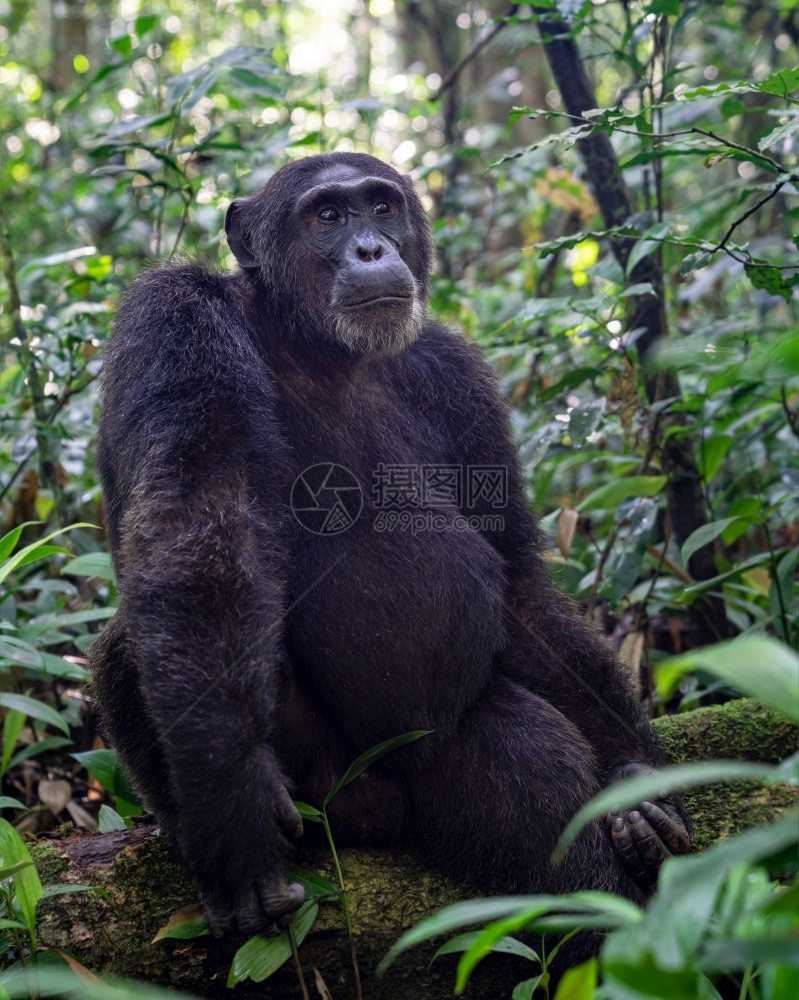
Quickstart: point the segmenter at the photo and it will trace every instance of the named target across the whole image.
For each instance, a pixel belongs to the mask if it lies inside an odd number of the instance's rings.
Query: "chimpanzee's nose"
[[[366,236],[359,239],[357,245],[356,250],[358,258],[363,262],[378,261],[383,255],[383,247],[374,237]]]

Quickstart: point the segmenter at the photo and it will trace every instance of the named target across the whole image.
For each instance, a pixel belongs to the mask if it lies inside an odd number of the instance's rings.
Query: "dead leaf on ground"
[[[72,787],[68,781],[61,779],[44,779],[39,782],[38,793],[39,800],[50,809],[53,814],[57,815],[65,808],[72,797]]]

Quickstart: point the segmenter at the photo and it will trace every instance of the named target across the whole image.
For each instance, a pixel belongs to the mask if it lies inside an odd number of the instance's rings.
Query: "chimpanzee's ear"
[[[240,266],[246,269],[258,269],[260,265],[247,244],[242,224],[241,209],[245,199],[234,199],[230,204],[227,211],[225,221],[225,228],[229,246]]]

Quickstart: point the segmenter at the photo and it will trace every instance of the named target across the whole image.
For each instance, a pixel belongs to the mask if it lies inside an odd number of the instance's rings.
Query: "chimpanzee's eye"
[[[388,204],[384,201],[378,201],[373,207],[373,214],[379,216],[385,216],[390,213],[390,209]]]
[[[339,221],[340,215],[337,209],[331,206],[326,206],[319,211],[318,216],[319,219],[325,222],[334,222]]]

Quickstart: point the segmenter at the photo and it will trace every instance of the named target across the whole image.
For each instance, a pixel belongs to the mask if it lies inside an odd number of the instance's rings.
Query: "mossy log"
[[[40,941],[67,951],[95,972],[169,984],[200,996],[231,996],[226,987],[227,971],[238,942],[205,937],[187,941],[151,940],[175,910],[195,900],[195,893],[154,827],[102,834],[73,830],[39,838],[31,847],[43,883],[72,882],[104,887],[108,899],[94,893],[75,893],[48,898],[41,903]],[[374,968],[401,933],[441,906],[475,893],[427,871],[412,850],[352,849],[341,852],[349,895],[365,1000],[434,1000],[452,996],[453,966],[450,956],[430,966],[432,947],[420,947],[405,955],[379,980]],[[738,701],[659,720],[654,723],[671,762],[720,758],[777,761],[795,751],[799,737],[797,728],[752,701]],[[692,790],[684,796],[696,824],[696,847],[704,847],[738,830],[775,818],[796,799],[796,789],[743,782]],[[322,904],[318,920],[299,951],[311,995],[316,995],[313,969],[317,967],[335,1000],[354,997],[349,949],[339,906]],[[480,973],[466,995],[474,998],[509,996],[512,984],[535,973],[531,967],[504,956]],[[234,993],[276,1000],[300,996],[296,974],[291,962],[263,984],[241,984]],[[316,848],[299,851],[298,864],[332,878],[330,858],[324,850]]]

